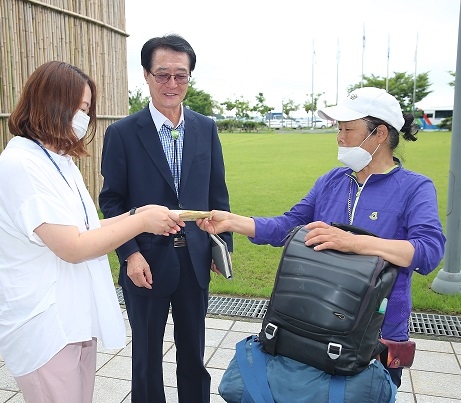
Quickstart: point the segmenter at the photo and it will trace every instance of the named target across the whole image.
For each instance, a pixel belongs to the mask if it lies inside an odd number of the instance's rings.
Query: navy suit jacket
[[[225,171],[221,146],[215,122],[211,119],[184,107],[185,133],[184,137],[179,199],[176,195],[173,177],[148,106],[142,110],[112,124],[106,129],[102,154],[101,172],[104,178],[104,182],[99,198],[99,205],[106,219],[126,212],[132,208],[150,204],[164,205],[170,209],[201,210],[206,211],[214,209],[230,211],[228,190],[225,181]],[[173,246],[173,236],[166,236],[143,233],[118,248],[117,252],[121,266],[119,284],[129,291],[142,295],[156,295],[163,296],[171,294],[177,286],[180,271],[177,253]],[[207,288],[210,280],[211,248],[209,234],[203,231],[193,222],[186,222],[185,230],[188,248],[196,277],[201,288]],[[127,277],[125,260],[130,255],[139,250],[149,263],[153,278],[152,290],[138,287]],[[222,235],[232,252],[232,237],[229,232]]]

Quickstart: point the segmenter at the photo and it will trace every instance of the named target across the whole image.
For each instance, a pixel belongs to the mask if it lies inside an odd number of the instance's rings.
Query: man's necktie
[[[177,195],[179,196],[180,181],[181,167],[181,162],[179,158],[178,145],[178,141],[180,137],[184,132],[184,127],[182,122],[175,130],[170,125],[163,124],[161,130],[164,134],[166,133],[173,141],[173,153],[172,164],[170,164],[170,169],[171,169],[175,186]]]

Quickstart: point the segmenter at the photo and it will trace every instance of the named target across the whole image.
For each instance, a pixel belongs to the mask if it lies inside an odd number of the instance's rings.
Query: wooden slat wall
[[[11,137],[7,125],[7,119],[18,101],[22,87],[32,72],[43,63],[53,60],[61,60],[77,66],[96,81],[99,95],[97,102],[98,126],[97,133],[90,147],[91,157],[81,159],[76,161],[81,171],[88,188],[96,204],[102,181],[100,173],[100,162],[103,136],[106,126],[128,114],[128,97],[126,35],[125,28],[125,0],[0,0],[0,151],[2,151]]]

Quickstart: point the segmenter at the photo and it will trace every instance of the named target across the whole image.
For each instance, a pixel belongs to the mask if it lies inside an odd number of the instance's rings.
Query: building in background
[[[417,122],[422,130],[439,130],[442,128],[439,126],[445,119],[451,119],[453,115],[453,106],[445,106],[441,107],[426,107],[422,109],[419,107],[415,114]]]

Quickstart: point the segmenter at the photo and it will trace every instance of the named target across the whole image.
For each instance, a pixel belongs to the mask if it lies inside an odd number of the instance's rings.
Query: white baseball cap
[[[396,98],[388,93],[383,89],[372,87],[364,87],[352,91],[342,102],[335,106],[328,107],[318,110],[318,114],[321,118],[329,120],[335,120],[345,122],[354,120],[370,116],[380,119],[394,127],[399,133],[405,122],[400,105]]]

